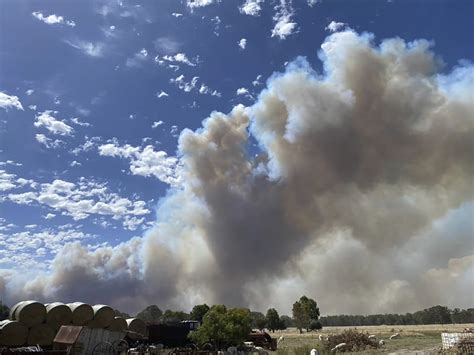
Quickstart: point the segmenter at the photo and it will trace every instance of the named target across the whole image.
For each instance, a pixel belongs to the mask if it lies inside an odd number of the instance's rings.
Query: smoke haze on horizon
[[[179,137],[177,173],[180,183],[158,202],[156,225],[144,234],[113,247],[105,246],[91,250],[77,242],[67,244],[58,252],[48,272],[4,270],[0,275],[0,292],[9,304],[24,299],[75,301],[110,304],[121,310],[136,312],[150,304],[157,304],[162,308],[190,309],[196,303],[223,303],[234,306],[245,306],[262,311],[274,305],[282,314],[290,312],[292,303],[303,294],[315,298],[324,314],[392,312],[402,313],[438,304],[460,307],[472,306],[472,296],[468,291],[474,282],[473,212],[474,142],[474,68],[471,63],[463,63],[449,73],[443,73],[441,59],[434,53],[430,42],[422,40],[407,43],[400,38],[386,39],[376,45],[374,35],[347,30],[330,35],[322,45],[319,55],[324,67],[324,73],[316,72],[303,57],[288,64],[285,73],[274,73],[252,107],[238,105],[228,114],[213,112],[197,131],[184,130]]]

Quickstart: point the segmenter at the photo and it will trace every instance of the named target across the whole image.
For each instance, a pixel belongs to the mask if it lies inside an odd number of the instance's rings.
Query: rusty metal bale
[[[127,330],[128,329],[128,325],[125,319],[121,317],[116,316],[113,320],[109,327],[107,329],[111,331],[118,331],[122,332]]]
[[[25,344],[27,340],[28,332],[28,328],[23,324],[17,321],[13,320],[5,320],[0,322],[0,346],[21,346]]]
[[[81,326],[85,324],[87,322],[92,320],[94,316],[94,311],[92,307],[88,304],[87,304],[80,302],[73,302],[75,303],[70,303],[66,305],[71,309],[72,313],[72,324],[74,325]]]
[[[104,305],[98,304],[100,305],[95,305],[92,307],[94,311],[94,319],[100,327],[101,328],[105,328],[109,326],[112,322],[115,316],[115,312],[114,311],[110,306]]]
[[[138,318],[130,318],[126,320],[127,324],[127,330],[131,332],[127,335],[132,339],[137,339],[145,335],[146,331],[146,325],[144,321]]]
[[[67,325],[71,323],[73,314],[71,310],[68,306],[63,303],[59,302],[54,302],[46,306],[47,315],[46,313],[46,323],[52,327],[56,331],[63,325]]]
[[[28,300],[30,301],[25,301],[16,307],[14,312],[13,319],[18,321],[22,323],[29,328],[36,325],[44,322],[46,315],[46,308],[43,304],[33,300]]]
[[[33,345],[48,346],[52,345],[56,332],[50,325],[45,323],[39,324],[34,326],[30,328],[28,332],[27,345]]]

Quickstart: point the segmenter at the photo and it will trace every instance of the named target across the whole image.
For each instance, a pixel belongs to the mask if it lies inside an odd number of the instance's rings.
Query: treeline
[[[474,308],[464,309],[455,308],[451,310],[447,307],[438,305],[414,313],[398,314],[378,314],[363,316],[365,315],[338,315],[321,317],[319,320],[323,326],[355,326],[378,325],[409,325],[432,324],[474,323]]]

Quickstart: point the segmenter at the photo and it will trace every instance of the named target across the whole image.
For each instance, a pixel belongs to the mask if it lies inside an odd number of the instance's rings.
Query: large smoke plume
[[[472,286],[474,271],[471,222],[462,214],[472,210],[474,163],[474,99],[474,68],[467,63],[441,75],[442,64],[424,40],[407,43],[400,39],[388,39],[375,46],[371,35],[347,31],[330,35],[322,46],[320,57],[324,65],[323,73],[315,72],[302,57],[290,64],[285,73],[273,75],[252,107],[236,106],[228,115],[216,112],[204,121],[200,131],[182,131],[178,148],[182,166],[182,186],[172,190],[161,200],[157,213],[157,225],[141,238],[135,238],[121,245],[89,251],[78,243],[66,245],[55,258],[51,271],[24,282],[16,275],[4,276],[4,291],[8,300],[32,298],[109,303],[126,310],[137,310],[149,304],[186,309],[198,302],[248,306],[261,310],[274,305],[287,312],[295,299],[305,293],[318,300],[324,313],[406,311],[437,303],[468,306],[472,299],[455,291]],[[251,136],[259,143],[255,156]]]

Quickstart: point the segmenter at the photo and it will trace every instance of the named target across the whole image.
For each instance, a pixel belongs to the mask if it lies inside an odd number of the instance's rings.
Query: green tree
[[[209,310],[210,309],[208,305],[207,304],[204,304],[200,305],[195,305],[192,310],[190,315],[190,319],[192,320],[196,320],[197,321],[202,322],[204,316]]]
[[[228,310],[224,305],[216,305],[211,307],[209,311],[204,315],[202,323],[198,330],[190,333],[189,338],[201,346],[207,343],[211,343],[215,349],[224,349],[232,345],[236,346],[242,343],[247,337],[251,330],[251,319],[249,310],[237,308]]]
[[[267,328],[271,331],[273,332],[278,329],[280,328],[280,317],[276,309],[272,308],[271,308],[267,310],[267,312],[265,318],[267,324]]]
[[[263,313],[254,311],[250,311],[251,325],[252,328],[262,329],[266,327],[265,326],[264,324],[262,328],[262,325],[264,321],[265,323],[265,316]]]
[[[299,300],[294,303],[292,308],[295,325],[302,334],[302,329],[306,329],[308,332],[311,321],[317,321],[320,314],[319,309],[316,302],[312,299],[305,296],[302,296]]]
[[[267,325],[266,319],[264,318],[260,318],[256,320],[256,328],[260,330],[263,330]]]
[[[187,320],[191,319],[189,314],[182,311],[178,311],[166,310],[162,315],[160,318],[161,321],[165,323],[179,322],[183,320]]]
[[[146,322],[158,322],[163,313],[159,307],[155,305],[150,305],[136,315],[136,317],[141,319]]]
[[[9,315],[9,311],[10,311],[9,307],[2,303],[2,301],[0,301],[0,321],[3,320],[8,319]]]

